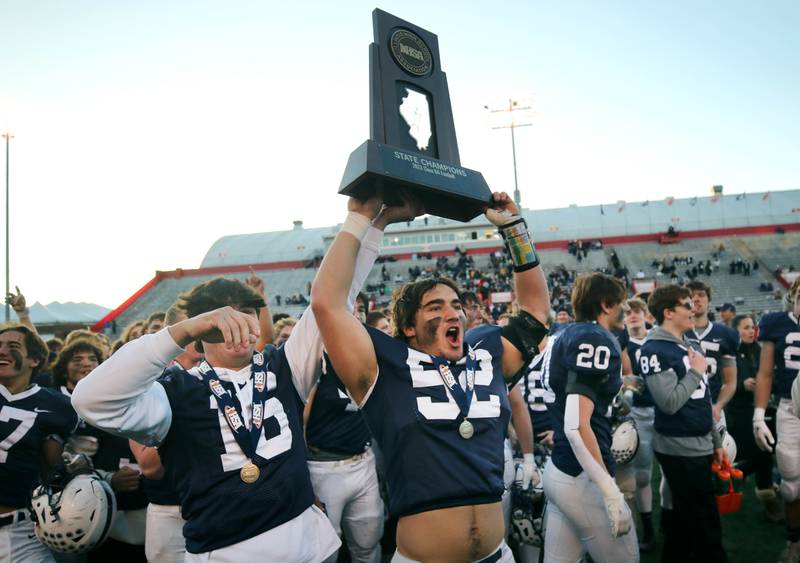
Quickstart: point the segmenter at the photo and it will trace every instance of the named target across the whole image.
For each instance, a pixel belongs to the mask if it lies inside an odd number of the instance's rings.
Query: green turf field
[[[730,563],[771,563],[776,562],[785,544],[785,530],[783,524],[772,524],[765,519],[760,503],[755,496],[752,476],[746,481],[745,494],[740,511],[734,514],[722,515],[723,541]],[[658,487],[660,479],[660,472],[657,464],[655,464],[653,481],[654,507],[658,507],[659,503]],[[641,563],[656,563],[660,561],[660,552],[661,546],[660,541],[654,552],[649,554],[642,554]],[[658,523],[658,508],[654,508],[656,527]]]

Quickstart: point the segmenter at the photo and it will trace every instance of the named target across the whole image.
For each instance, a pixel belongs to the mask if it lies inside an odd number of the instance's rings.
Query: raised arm
[[[308,306],[285,344],[285,352],[290,365],[293,379],[298,392],[304,400],[310,396],[310,392],[317,380],[323,349],[323,343],[312,307]],[[368,228],[362,240],[356,259],[354,273],[347,300],[347,310],[352,311],[358,293],[366,281],[378,255],[385,225],[379,224],[374,224]]]
[[[361,404],[377,375],[377,361],[371,340],[365,328],[348,310],[348,297],[353,280],[357,257],[362,239],[373,219],[381,228],[391,222],[415,217],[420,211],[416,203],[409,200],[403,207],[389,207],[381,211],[382,199],[374,197],[363,202],[351,197],[348,203],[348,216],[325,257],[313,285],[311,306],[326,348],[339,376],[356,402]]]
[[[513,200],[505,192],[495,192],[492,197],[492,204],[486,211],[486,218],[498,227],[506,243],[507,250],[512,258],[514,273],[515,296],[521,312],[511,319],[503,334],[503,371],[507,380],[511,379],[536,353],[539,341],[546,335],[546,325],[550,310],[550,302],[546,279],[543,272],[526,224]]]

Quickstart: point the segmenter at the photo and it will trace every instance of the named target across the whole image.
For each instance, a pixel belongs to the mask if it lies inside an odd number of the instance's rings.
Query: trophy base
[[[428,156],[368,140],[351,153],[338,193],[364,199],[381,189],[385,201],[389,204],[400,203],[399,193],[400,189],[407,189],[420,199],[427,213],[445,218],[466,222],[482,213],[491,200],[491,192],[481,173],[456,165],[452,165]]]

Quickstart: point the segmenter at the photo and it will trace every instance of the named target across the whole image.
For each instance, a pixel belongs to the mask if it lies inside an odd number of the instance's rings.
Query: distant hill
[[[29,307],[31,319],[34,324],[49,324],[70,323],[93,324],[105,316],[111,309],[95,304],[80,302],[81,303],[69,302],[62,303],[58,302],[53,302],[46,305],[37,302]],[[12,320],[17,320],[16,315],[12,309],[11,316]]]

